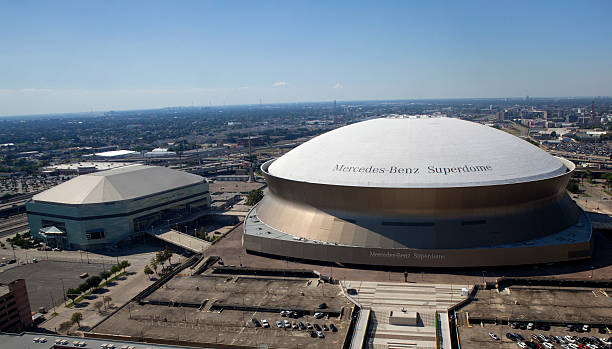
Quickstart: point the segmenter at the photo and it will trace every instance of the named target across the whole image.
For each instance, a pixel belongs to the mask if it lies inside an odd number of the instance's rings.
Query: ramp
[[[211,244],[211,243],[177,231],[167,227],[162,227],[152,230],[148,231],[147,234],[163,241],[174,245],[191,251],[196,253],[200,253],[208,248]]]

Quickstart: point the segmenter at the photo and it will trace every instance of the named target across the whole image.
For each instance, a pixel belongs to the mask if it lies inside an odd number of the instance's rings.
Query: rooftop
[[[132,199],[194,184],[204,181],[204,177],[163,167],[136,164],[79,176],[33,196],[33,201],[69,204],[90,204],[112,202]]]
[[[319,136],[295,148],[269,165],[268,172],[275,176],[297,181],[322,184],[352,186],[405,188],[454,187],[496,185],[534,181],[562,175],[569,169],[562,160],[521,139],[500,130],[480,124],[453,118],[420,116],[412,118],[381,118],[360,122],[336,129]]]

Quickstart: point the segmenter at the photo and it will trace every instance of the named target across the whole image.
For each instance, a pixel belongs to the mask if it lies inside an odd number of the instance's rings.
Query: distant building
[[[137,164],[79,176],[36,195],[26,205],[29,223],[32,235],[45,240],[48,245],[54,245],[66,248],[86,248],[90,246],[109,243],[116,243],[130,237],[134,233],[143,232],[157,225],[166,224],[210,207],[209,185],[206,179],[200,176],[163,167]]]
[[[62,164],[48,166],[42,169],[42,174],[52,174],[75,175],[79,175],[91,173],[99,171],[108,170],[129,165],[132,164],[127,162],[78,162],[80,163]]]
[[[19,279],[7,284],[0,284],[0,332],[8,332],[19,333],[32,326],[32,319],[30,305],[25,280]]]
[[[97,157],[103,159],[111,159],[122,158],[135,157],[141,155],[138,152],[129,150],[115,150],[111,151],[107,151],[93,154]]]
[[[171,157],[176,156],[176,152],[166,150],[168,149],[166,148],[156,148],[152,150],[152,151],[144,153],[144,157],[150,158],[155,157]]]
[[[247,182],[249,179],[249,175],[220,175],[214,178],[217,181],[242,181]]]

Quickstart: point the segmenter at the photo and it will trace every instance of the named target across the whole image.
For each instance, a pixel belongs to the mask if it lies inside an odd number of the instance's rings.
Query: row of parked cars
[[[336,326],[332,323],[328,325],[324,324],[321,326],[316,323],[312,324],[309,322],[304,323],[300,321],[300,322],[285,320],[281,321],[276,319],[275,323],[278,328],[292,329],[297,330],[309,330],[311,337],[316,337],[323,338],[325,337],[323,333],[324,331],[328,331],[337,332],[338,330]],[[251,320],[255,327],[269,328],[270,326],[269,322],[265,319],[259,320],[253,317]]]
[[[555,344],[556,344],[565,349],[571,349],[586,348],[591,349],[612,348],[612,337],[606,338],[598,338],[594,336],[588,337],[581,337],[568,335],[564,336],[539,334],[530,334],[530,340],[526,340],[521,334],[508,332],[505,337],[515,342],[516,342],[519,347],[524,348],[550,349],[555,348]],[[501,340],[495,333],[490,332],[489,335],[493,340]]]
[[[533,330],[537,329],[546,331],[550,330],[550,325],[546,323],[521,322],[514,322],[510,324],[511,328],[515,329],[528,330]],[[587,324],[567,324],[565,330],[570,332],[573,331],[581,333],[587,332],[591,332],[591,326]],[[598,330],[600,334],[608,334],[608,329],[604,327],[600,327]]]

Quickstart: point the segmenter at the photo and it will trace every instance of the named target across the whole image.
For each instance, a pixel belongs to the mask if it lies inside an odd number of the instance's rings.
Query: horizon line
[[[56,112],[33,114],[22,114],[0,115],[0,119],[5,118],[36,117],[53,117],[77,115],[83,115],[100,113],[117,112],[148,111],[178,108],[185,109],[208,108],[216,108],[256,106],[288,105],[295,104],[317,104],[338,102],[349,103],[365,102],[369,103],[376,102],[380,103],[385,102],[431,101],[466,100],[515,100],[526,101],[526,97],[531,100],[546,99],[611,99],[612,96],[599,95],[597,96],[549,96],[495,97],[454,97],[432,98],[396,99],[374,99],[352,100],[335,100],[335,99],[316,101],[265,103],[264,104],[254,103],[243,103],[215,105],[189,105],[171,106],[148,108],[120,109],[111,109],[95,111],[63,112]]]

